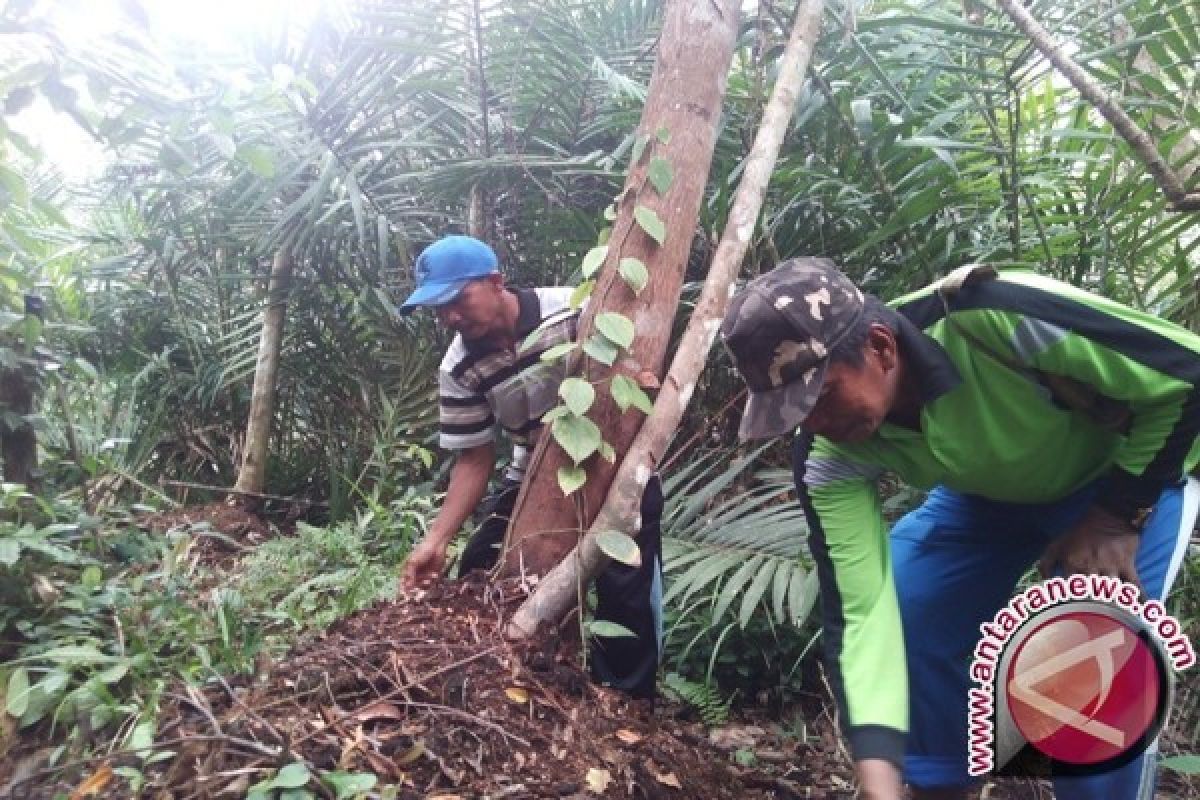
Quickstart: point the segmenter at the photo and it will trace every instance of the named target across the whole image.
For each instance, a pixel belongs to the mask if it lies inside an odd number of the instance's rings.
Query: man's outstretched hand
[[[427,588],[441,579],[446,563],[447,546],[427,537],[415,546],[405,564],[400,581],[400,590],[409,591],[420,588]]]
[[[1046,549],[1038,566],[1043,577],[1050,577],[1060,570],[1063,575],[1078,573],[1115,576],[1127,582],[1139,585],[1135,559],[1140,540],[1138,532],[1132,524],[1097,506],[1092,506],[1075,526]]]

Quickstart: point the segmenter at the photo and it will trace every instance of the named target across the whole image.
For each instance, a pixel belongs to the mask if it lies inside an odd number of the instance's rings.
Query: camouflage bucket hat
[[[814,408],[822,386],[830,352],[857,323],[865,305],[862,292],[826,258],[798,258],[784,262],[770,272],[751,281],[733,297],[721,328],[721,338],[732,356],[735,367],[747,383],[749,395],[738,434],[743,440],[772,437],[792,432]]]

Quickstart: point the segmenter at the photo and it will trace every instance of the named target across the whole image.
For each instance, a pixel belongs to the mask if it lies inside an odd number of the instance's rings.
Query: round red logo
[[[1010,662],[1005,681],[1005,693],[1013,721],[1024,738],[1042,753],[1063,763],[1078,765],[1096,765],[1116,759],[1136,748],[1140,751],[1157,731],[1161,721],[1166,677],[1157,651],[1147,638],[1110,614],[1075,610],[1040,623],[1022,642]]]

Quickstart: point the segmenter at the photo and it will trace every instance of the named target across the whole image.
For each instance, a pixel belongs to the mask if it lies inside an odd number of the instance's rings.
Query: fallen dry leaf
[[[590,768],[586,774],[585,781],[589,790],[598,794],[603,793],[611,782],[612,778],[610,773],[607,769]]]
[[[674,772],[670,772],[662,774],[655,772],[653,774],[656,780],[661,784],[677,789],[682,789],[683,787]]]
[[[407,717],[398,707],[392,704],[380,702],[374,702],[360,709],[353,714],[352,718],[360,722],[364,722],[376,719],[389,719],[402,720]]]
[[[634,731],[626,729],[618,729],[615,735],[619,740],[628,745],[638,744],[644,737],[640,734]]]
[[[425,745],[423,740],[418,739],[408,751],[395,759],[396,763],[401,766],[405,766],[411,764],[426,753]]]
[[[510,687],[505,690],[505,693],[509,700],[515,703],[523,704],[529,701],[529,694],[525,689],[518,687]]]
[[[70,800],[77,800],[98,794],[106,787],[113,777],[113,772],[111,767],[107,762],[102,765],[90,776],[81,783],[70,795]]]

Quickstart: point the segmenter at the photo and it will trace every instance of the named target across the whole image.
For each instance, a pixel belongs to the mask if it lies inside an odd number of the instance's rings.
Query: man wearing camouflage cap
[[[792,458],[798,492],[809,522],[811,551],[820,579],[826,655],[842,723],[866,797],[901,798],[901,773],[920,797],[965,797],[971,781],[967,771],[968,666],[983,624],[1005,604],[1019,578],[1036,562],[1044,574],[1095,573],[1139,582],[1146,597],[1165,598],[1189,542],[1200,486],[1185,476],[1200,462],[1200,338],[1170,323],[1047,278],[1023,272],[968,268],[888,305],[860,291],[825,258],[791,260],[751,282],[734,297],[720,333],[750,391],[741,427],[742,438],[764,438],[797,431]],[[1127,763],[1092,774],[1055,778],[1056,797],[1123,800],[1152,796],[1154,745]],[[876,481],[885,471],[930,494],[887,533]]]

